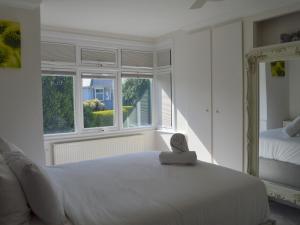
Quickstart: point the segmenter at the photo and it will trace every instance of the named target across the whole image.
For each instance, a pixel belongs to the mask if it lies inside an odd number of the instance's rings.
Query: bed
[[[287,136],[282,130],[282,128],[277,129],[273,129],[261,132],[260,137],[259,149],[260,163],[259,161],[260,168],[259,172],[262,179],[273,182],[293,188],[300,191],[300,179],[299,181],[300,173],[300,136],[292,137]]]
[[[106,158],[90,161],[62,165],[46,168],[52,181],[56,183],[63,191],[63,202],[66,214],[73,225],[204,225],[257,225],[265,223],[268,218],[269,209],[265,186],[259,179],[236,171],[199,161],[195,166],[162,166],[158,160],[159,152],[144,152]]]

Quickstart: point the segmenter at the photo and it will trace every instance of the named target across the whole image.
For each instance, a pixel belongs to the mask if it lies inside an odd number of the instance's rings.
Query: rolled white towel
[[[188,152],[189,150],[186,139],[184,135],[180,133],[176,133],[174,134],[173,134],[170,140],[170,144],[173,152],[177,153]]]
[[[164,165],[164,164],[167,165],[192,165],[196,164],[197,160],[197,156],[195,152],[193,151],[189,151],[187,152],[178,153],[170,152],[161,152],[159,156],[160,163]]]
[[[300,131],[300,116],[297,117],[297,118],[293,120],[290,124],[283,128],[283,132],[287,134],[288,136],[293,137],[297,135]]]

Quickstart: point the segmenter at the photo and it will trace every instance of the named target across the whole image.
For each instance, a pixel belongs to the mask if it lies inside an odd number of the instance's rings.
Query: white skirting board
[[[145,150],[145,144],[143,135],[132,135],[130,136],[124,136],[105,138],[96,139],[63,143],[59,143],[53,144],[53,164],[55,165],[80,161],[96,159],[102,157],[136,152],[140,152]]]

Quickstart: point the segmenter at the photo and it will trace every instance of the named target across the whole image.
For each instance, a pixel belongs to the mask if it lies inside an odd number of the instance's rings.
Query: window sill
[[[173,129],[167,129],[159,128],[161,129],[157,129],[156,132],[159,133],[169,134],[173,134],[177,133],[177,131]]]
[[[102,138],[108,138],[124,136],[128,136],[149,132],[155,131],[156,130],[152,127],[144,127],[146,128],[129,129],[129,128],[118,131],[113,130],[107,131],[100,131],[96,133],[96,132],[91,133],[91,132],[74,133],[68,134],[62,134],[44,135],[44,142],[57,142],[55,143],[63,142],[67,142],[78,141]]]

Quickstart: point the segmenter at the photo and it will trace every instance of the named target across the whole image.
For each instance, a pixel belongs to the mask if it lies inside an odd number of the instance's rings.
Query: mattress
[[[269,159],[261,158],[260,156],[259,163],[259,176],[263,179],[271,182],[278,183],[297,190],[300,190],[300,165],[297,165],[285,162]]]
[[[100,159],[91,161],[61,165],[47,169],[50,177],[63,191],[63,198],[66,214],[73,225],[186,225],[257,225],[266,221],[269,214],[268,201],[264,184],[260,179],[225,168],[199,161],[196,166],[164,166],[159,163],[159,152],[151,152],[137,153]]]
[[[282,128],[278,128],[280,129],[274,129],[266,131],[260,133],[259,150],[259,156],[264,158],[276,160],[284,162],[292,163],[293,164],[300,165],[300,137],[298,136],[294,137],[290,137],[285,134],[282,132]]]

